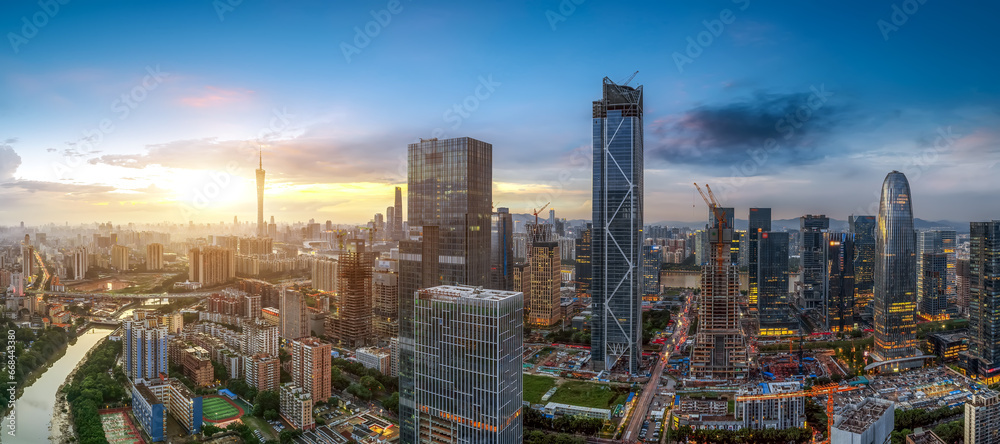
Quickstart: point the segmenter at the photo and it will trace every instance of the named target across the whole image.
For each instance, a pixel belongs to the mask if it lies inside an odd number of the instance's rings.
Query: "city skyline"
[[[9,46],[0,55],[8,74],[0,79],[6,117],[0,126],[0,200],[24,211],[1,224],[122,220],[139,222],[253,220],[258,142],[268,174],[266,216],[277,214],[284,220],[331,219],[345,223],[366,221],[390,203],[395,185],[405,187],[406,145],[422,137],[489,139],[497,148],[493,203],[521,215],[551,200],[559,217],[586,219],[590,213],[591,156],[581,104],[591,101],[596,78],[624,81],[636,69],[648,102],[645,198],[660,203],[647,209],[645,221],[703,220],[690,181],[715,183],[724,203],[774,208],[774,220],[821,213],[843,221],[850,214],[875,214],[879,178],[890,169],[908,174],[915,195],[914,217],[930,220],[988,220],[988,209],[973,204],[997,188],[997,87],[987,75],[996,61],[984,47],[987,26],[976,26],[995,5],[923,5],[896,27],[891,6],[855,3],[829,10],[813,5],[764,5],[738,1],[679,6],[572,4],[572,12],[556,2],[517,6],[450,4],[448,10],[403,1],[395,13],[385,5],[348,5],[330,9],[246,4],[220,9],[208,4],[173,5],[169,10],[151,6],[62,5],[35,31],[25,24],[40,10],[38,4],[5,5]],[[659,43],[618,49],[600,65],[589,64],[588,54],[609,49],[604,39],[588,32],[593,24],[607,19],[615,23],[638,19],[637,26],[621,26],[622,38]],[[219,41],[221,45],[187,45],[179,51],[166,34],[145,32],[146,26],[177,19],[187,24],[182,42]],[[939,57],[932,67],[913,63],[928,52]],[[429,68],[414,64],[413,49],[419,47]],[[778,149],[762,158],[768,138],[778,139]],[[790,111],[809,118],[779,126]],[[426,23],[456,23],[422,34]],[[503,39],[491,37],[516,27],[520,35]],[[868,32],[834,33],[845,25]],[[102,32],[80,32],[99,22]],[[947,26],[949,33],[931,32],[937,25]],[[134,33],[143,39],[109,38]],[[274,29],[280,39],[257,29]]]

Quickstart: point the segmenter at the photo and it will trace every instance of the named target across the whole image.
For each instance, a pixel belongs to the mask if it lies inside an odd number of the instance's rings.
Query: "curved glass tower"
[[[897,171],[892,171],[886,177],[882,186],[880,203],[875,232],[876,246],[874,278],[875,282],[874,295],[875,351],[876,359],[884,361],[917,356],[916,327],[916,269],[916,236],[913,224],[911,196],[909,185],[905,175]]]

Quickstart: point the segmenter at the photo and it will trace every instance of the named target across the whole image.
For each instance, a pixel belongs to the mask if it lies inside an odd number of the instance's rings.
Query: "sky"
[[[966,221],[1000,218],[1000,93],[994,19],[1000,6],[993,2],[893,1],[764,2],[757,0],[669,2],[566,0],[452,2],[400,0],[359,2],[216,0],[157,2],[13,0],[0,3],[0,204],[0,223],[163,222],[254,220],[256,216],[254,173],[261,154],[267,175],[264,216],[288,222],[311,219],[363,224],[392,203],[394,186],[405,186],[406,145],[422,138],[472,137],[493,144],[494,205],[522,214],[550,202],[559,218],[591,218],[591,102],[600,98],[603,77],[644,87],[645,221],[702,221],[708,213],[692,182],[711,184],[724,206],[734,206],[742,219],[748,207],[772,207],[775,219],[818,213],[845,220],[849,214],[876,214],[881,180],[894,169],[910,178],[915,218]]]

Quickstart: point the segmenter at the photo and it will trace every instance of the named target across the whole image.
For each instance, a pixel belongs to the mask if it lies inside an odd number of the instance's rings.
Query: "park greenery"
[[[572,416],[565,415],[554,418],[546,418],[540,411],[533,409],[525,409],[524,420],[524,426],[525,430],[529,429],[551,431],[576,434],[587,436],[596,436],[601,430],[604,425],[605,421],[600,419]]]
[[[655,333],[666,328],[671,318],[671,313],[666,310],[652,310],[646,313],[643,313],[642,319],[643,323],[643,331],[642,336],[644,344],[649,344],[655,337]]]
[[[744,429],[732,431],[728,430],[695,430],[688,426],[683,426],[675,430],[670,430],[668,443],[683,442],[687,441],[723,444],[785,444],[791,442],[801,444],[812,442],[812,431],[808,428],[793,428],[780,430],[770,429]]]
[[[107,443],[98,410],[111,404],[126,401],[130,395],[125,389],[124,373],[119,370],[112,372],[115,367],[117,356],[121,353],[122,345],[120,341],[106,340],[92,350],[89,355],[73,375],[71,382],[62,388],[72,413],[74,430],[81,444],[92,444]]]
[[[7,320],[4,331],[14,331],[14,354],[16,361],[15,372],[13,382],[18,386],[23,386],[23,382],[35,371],[43,367],[57,354],[62,351],[74,335],[59,327],[50,327],[36,334],[31,328],[19,327]]]

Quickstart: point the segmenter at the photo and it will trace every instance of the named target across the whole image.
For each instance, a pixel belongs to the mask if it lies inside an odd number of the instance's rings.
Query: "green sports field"
[[[241,410],[227,399],[220,397],[207,397],[203,399],[203,416],[205,420],[212,422],[218,422],[223,420],[234,419],[242,414]]]

